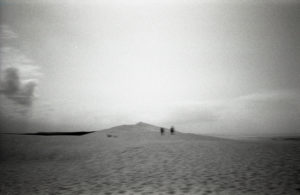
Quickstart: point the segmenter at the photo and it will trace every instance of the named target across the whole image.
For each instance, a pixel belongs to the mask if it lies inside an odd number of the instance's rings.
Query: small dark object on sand
[[[112,138],[110,137],[114,138],[117,138],[119,136],[108,134],[107,133],[107,137]]]

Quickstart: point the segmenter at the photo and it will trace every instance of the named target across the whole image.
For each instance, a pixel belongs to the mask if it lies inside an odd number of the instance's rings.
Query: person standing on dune
[[[160,128],[161,135],[164,135],[164,128]]]
[[[175,134],[175,128],[172,126],[170,129],[170,134],[173,135]]]

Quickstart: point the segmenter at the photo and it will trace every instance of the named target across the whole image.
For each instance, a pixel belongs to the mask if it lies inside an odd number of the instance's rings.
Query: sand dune
[[[173,135],[167,134],[163,137],[158,133],[159,128],[145,123],[139,123],[135,125],[125,125],[81,136],[63,136],[53,137],[22,135],[1,135],[1,142],[0,171],[1,179],[0,194],[300,194],[300,143],[296,141],[266,141],[241,141],[216,138],[191,134],[177,133]]]

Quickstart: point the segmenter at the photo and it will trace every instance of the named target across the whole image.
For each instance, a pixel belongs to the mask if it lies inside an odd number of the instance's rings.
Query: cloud
[[[36,79],[42,76],[42,74],[40,70],[40,67],[38,66],[18,49],[8,46],[1,46],[0,51],[0,65],[1,63],[0,71],[2,71],[2,72],[6,69],[10,67],[14,67],[18,69],[20,73],[20,78],[23,79],[30,79],[34,78]]]
[[[0,40],[5,40],[14,39],[18,37],[16,33],[12,31],[8,25],[0,25]]]
[[[231,129],[235,133],[242,132],[245,134],[252,134],[250,133],[259,134],[293,134],[300,133],[300,94],[295,91],[286,91],[282,90],[280,91],[273,91],[261,93],[252,94],[245,96],[239,97],[230,102],[227,108],[223,111],[221,120],[223,121],[224,125]]]
[[[4,94],[8,95],[12,95],[18,92],[19,90],[20,85],[20,81],[18,72],[16,68],[7,68],[5,71],[5,75],[3,83],[3,88],[2,90]]]
[[[32,103],[34,96],[34,90],[36,86],[36,82],[32,80],[31,81],[23,82],[20,81],[19,72],[17,68],[11,67],[4,70],[4,78],[1,82],[1,94],[3,94],[8,98],[18,103],[26,106],[30,106]]]
[[[218,120],[219,116],[218,109],[217,105],[211,105],[207,102],[185,102],[187,103],[179,104],[175,104],[169,113],[170,121],[176,121],[176,123],[189,124],[187,123],[212,122]]]
[[[300,93],[296,91],[282,90],[277,91],[268,91],[259,93],[255,93],[230,99],[205,102],[196,102],[184,103],[180,106],[174,106],[174,110],[169,114],[168,123],[176,125],[180,129],[185,131],[208,134],[241,135],[252,135],[256,136],[263,135],[294,134],[300,134]]]
[[[32,60],[22,53],[22,51],[16,48],[10,46],[10,40],[18,38],[17,34],[10,29],[8,25],[0,25],[0,34],[1,32],[0,40],[4,41],[0,49],[0,78],[2,78],[0,81],[0,94],[18,104],[28,107],[32,105],[35,95],[35,90],[38,83],[38,79],[42,76],[40,69]]]

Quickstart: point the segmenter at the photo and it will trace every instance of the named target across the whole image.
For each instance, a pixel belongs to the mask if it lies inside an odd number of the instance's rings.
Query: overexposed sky
[[[105,128],[126,123],[135,123],[141,121],[166,126],[173,125],[184,132],[255,135],[270,134],[289,134],[300,133],[300,67],[299,63],[300,5],[297,1],[278,1],[274,0],[262,1],[155,1],[90,1],[81,2],[68,0],[56,1],[35,1],[1,0],[1,37],[1,100],[0,105],[3,128],[7,131],[78,130],[92,130]]]

